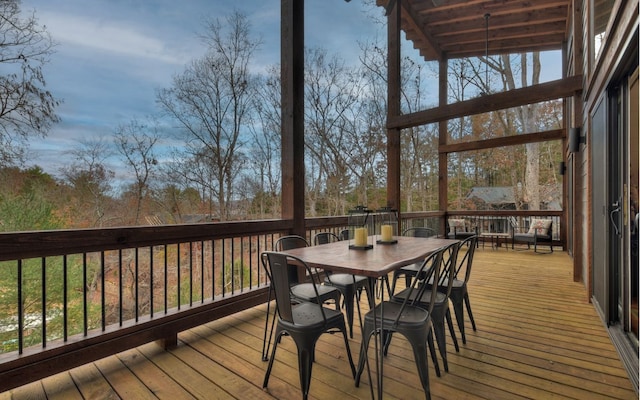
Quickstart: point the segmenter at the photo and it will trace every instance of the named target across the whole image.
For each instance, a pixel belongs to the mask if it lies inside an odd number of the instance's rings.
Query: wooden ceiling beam
[[[536,8],[553,6],[555,4],[565,4],[566,0],[503,0],[499,1],[493,0],[436,0],[437,6],[435,5],[433,0],[413,0],[416,4],[415,8],[417,12],[423,12],[426,10],[434,10],[448,12],[463,8],[470,8],[472,7],[483,10],[483,13],[492,9],[498,9],[508,8],[516,10],[524,8]],[[385,0],[377,0],[380,2]]]
[[[493,94],[417,112],[389,118],[387,125],[387,129],[401,129],[424,125],[471,115],[500,110],[518,106],[569,97],[582,91],[582,75],[562,79],[500,93]]]
[[[504,42],[515,38],[522,39],[538,40],[538,36],[559,35],[564,38],[565,30],[565,21],[561,20],[550,24],[544,25],[530,24],[527,26],[502,29],[489,35],[489,43],[499,40]],[[440,37],[441,43],[465,45],[470,43],[481,44],[484,48],[485,40],[485,34],[484,30],[477,30],[463,33],[456,33]]]
[[[478,141],[440,145],[438,148],[439,153],[450,153],[466,151],[482,150],[496,148],[540,142],[552,140],[558,140],[562,139],[566,136],[564,128],[546,131],[526,134],[521,134],[494,138]]]
[[[558,23],[564,23],[566,20],[566,8],[564,9],[559,9],[545,13],[541,12],[534,15],[521,15],[497,16],[491,15],[489,22],[489,32],[490,38],[495,38],[504,32],[508,32],[520,28],[534,26],[553,26]],[[449,24],[426,24],[434,38],[438,38],[466,34],[474,32],[481,32],[484,38],[485,26],[485,19],[481,16],[470,21],[460,22],[452,22]]]
[[[550,43],[542,43],[544,42],[527,44],[519,43],[514,47],[508,46],[504,46],[495,50],[489,49],[489,56],[493,56],[503,54],[515,54],[537,52],[560,50],[557,40]],[[461,48],[444,53],[446,54],[447,59],[455,59],[469,57],[477,57],[484,56],[484,47],[482,50],[474,48],[471,48],[465,51]]]
[[[414,37],[412,38],[414,42],[424,44],[422,47],[420,45],[421,55],[429,59],[434,59],[439,61],[443,60],[443,52],[437,45],[437,41],[432,38],[431,34],[418,25],[419,17],[414,12],[410,5],[405,1],[401,2],[402,8],[403,27],[405,31],[410,30],[414,30]],[[409,24],[408,28],[405,24]]]
[[[526,21],[534,21],[552,18],[567,18],[567,5],[565,1],[565,4],[555,4],[550,6],[542,7],[535,3],[537,7],[522,7],[517,9],[518,12],[514,12],[512,8],[493,9],[481,8],[474,9],[470,7],[461,8],[455,12],[449,12],[445,13],[434,10],[424,14],[418,14],[422,22],[432,28],[453,26],[461,24],[465,25],[480,25],[484,26],[484,14],[488,13],[491,14],[491,21],[497,20],[496,24],[507,24],[512,21],[516,23],[522,23]]]
[[[533,40],[529,38],[517,38],[496,42],[490,42],[488,51],[489,55],[516,53],[521,53],[534,51],[553,50],[558,50],[562,48],[558,45],[562,40],[563,36],[557,35],[541,35]],[[443,50],[449,59],[455,58],[484,56],[485,50],[485,43],[470,43],[457,45],[454,44],[448,45],[443,44]]]

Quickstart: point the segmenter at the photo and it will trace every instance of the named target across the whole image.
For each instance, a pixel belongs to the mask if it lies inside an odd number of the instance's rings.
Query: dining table
[[[312,268],[322,269],[329,272],[365,276],[369,278],[369,289],[373,294],[378,280],[382,281],[379,292],[380,302],[384,302],[384,294],[385,286],[389,291],[388,275],[396,269],[422,261],[433,252],[443,247],[460,241],[456,239],[412,237],[397,236],[392,243],[376,243],[371,249],[355,249],[350,247],[347,241],[339,241],[321,245],[291,249],[280,252],[299,257]],[[382,365],[383,353],[382,335],[378,334],[375,341],[376,349],[376,373],[378,399],[382,399],[383,393],[383,369]],[[361,331],[363,331],[362,320],[360,305],[356,301]],[[371,384],[372,398],[375,398],[372,385]],[[368,358],[366,366],[369,367]]]

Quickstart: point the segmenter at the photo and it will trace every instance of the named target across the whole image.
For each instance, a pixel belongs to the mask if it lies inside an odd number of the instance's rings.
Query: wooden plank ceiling
[[[553,50],[560,50],[567,36],[569,16],[571,5],[571,0],[399,0],[402,8],[402,29],[414,46],[427,61],[484,56],[487,46],[489,55]],[[392,8],[397,0],[377,0],[378,5],[388,10]],[[488,23],[485,14],[489,14]]]

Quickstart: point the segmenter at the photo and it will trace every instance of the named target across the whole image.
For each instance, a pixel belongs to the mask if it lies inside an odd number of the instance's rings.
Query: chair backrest
[[[455,279],[462,280],[466,283],[468,282],[470,276],[475,250],[477,246],[478,236],[474,235],[466,239],[460,243],[460,248],[466,248],[466,252],[463,257],[458,257],[457,266],[454,276]],[[464,273],[464,277],[460,274]]]
[[[292,267],[292,263],[298,266],[305,268],[309,276],[313,276],[308,265],[300,258],[276,252],[263,252],[261,256],[262,264],[271,283],[271,286],[275,293],[276,303],[276,309],[280,318],[286,322],[294,323],[293,316],[293,305],[292,296],[290,288],[297,282],[291,282],[291,277],[290,270],[296,267]],[[316,304],[322,304],[316,285],[312,285],[314,289],[316,297]],[[322,309],[323,318],[326,322],[326,317]]]
[[[350,240],[350,233],[349,229],[344,229],[340,231],[340,236],[339,234],[340,240],[346,241],[345,240]]]
[[[437,293],[437,288],[443,263],[443,255],[451,245],[441,247],[427,256],[421,265],[417,273],[413,278],[407,294],[404,298],[401,309],[396,318],[393,325],[397,325],[404,309],[407,305],[416,306],[419,301],[426,290],[430,290],[431,296],[428,309],[429,315],[433,312],[433,308],[436,301]],[[453,243],[453,245],[458,245],[458,243]]]
[[[535,218],[531,220],[529,229],[528,234],[535,234],[539,236],[546,236],[550,237],[552,234],[553,224],[551,219],[535,219]]]
[[[289,235],[281,237],[275,242],[273,247],[274,251],[284,251],[304,247],[309,247],[309,243],[304,237],[297,235]],[[289,278],[291,284],[299,284],[301,279],[297,268],[292,267],[288,270],[290,275]]]
[[[304,237],[297,235],[289,235],[280,237],[275,243],[273,247],[274,251],[284,251],[296,248],[309,247],[309,243]]]
[[[340,241],[340,238],[338,236],[331,232],[319,232],[321,233],[317,233],[314,237],[314,245],[319,245],[326,244],[338,241]]]
[[[426,238],[436,236],[436,231],[433,229],[425,227],[412,227],[404,230],[402,234],[404,236],[418,237],[422,237]]]
[[[470,232],[467,223],[464,219],[447,219],[448,230],[447,230],[449,234],[462,233]]]
[[[459,265],[457,261],[459,252],[463,242],[458,242],[445,246],[443,249],[442,265],[438,282],[438,286],[442,287],[446,287],[446,291],[444,293],[448,299],[450,295],[454,279]]]

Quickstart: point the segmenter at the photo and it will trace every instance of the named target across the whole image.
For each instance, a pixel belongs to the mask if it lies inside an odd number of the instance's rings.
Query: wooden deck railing
[[[162,341],[167,347],[175,344],[179,332],[266,302],[268,283],[259,263],[259,253],[270,250],[275,239],[290,232],[293,222],[285,220],[266,220],[206,224],[10,233],[0,235],[0,295],[5,306],[0,312],[0,392],[152,341]],[[310,240],[317,231],[331,230],[337,232],[347,226],[347,217],[307,219],[307,235]],[[443,212],[403,214],[402,228],[410,226],[428,226],[437,229],[443,221]]]

